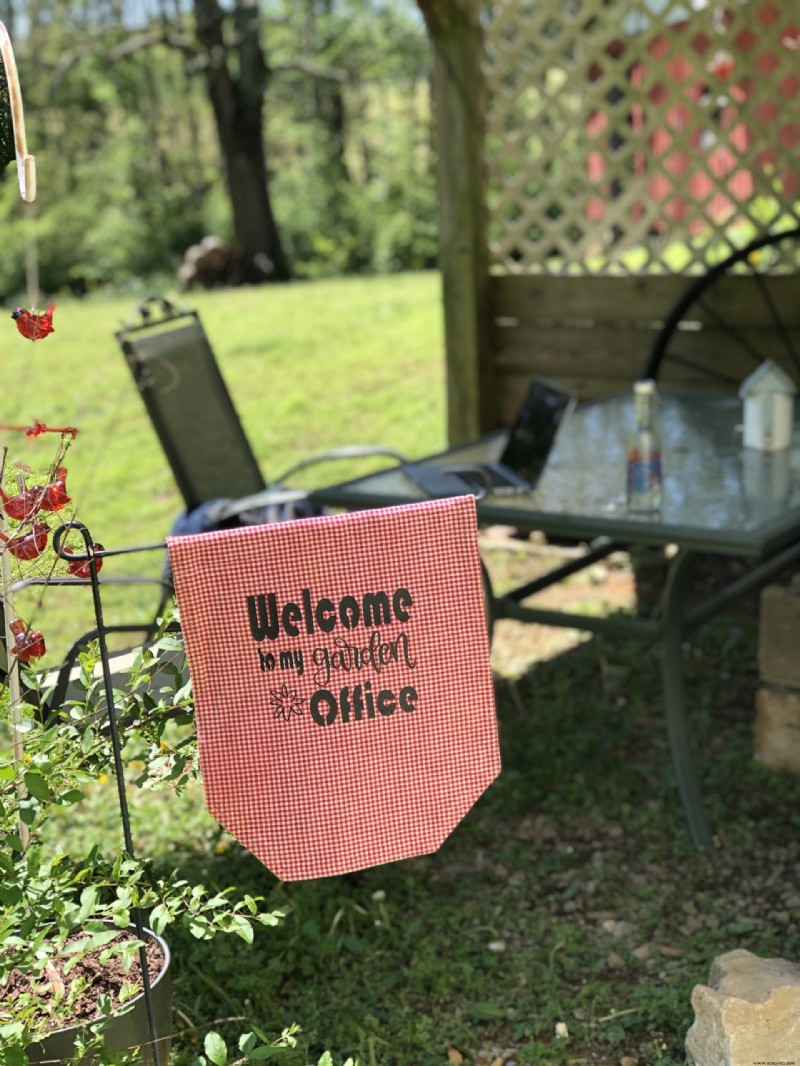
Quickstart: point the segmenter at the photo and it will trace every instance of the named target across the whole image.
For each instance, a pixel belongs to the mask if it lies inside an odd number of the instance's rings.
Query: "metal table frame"
[[[732,507],[732,525],[692,524],[693,500],[689,492],[682,513],[651,521],[628,515],[621,506],[616,514],[588,505],[582,510],[549,505],[546,485],[527,498],[490,496],[477,500],[478,519],[482,525],[499,524],[587,542],[585,554],[497,597],[487,582],[491,616],[660,643],[664,711],[673,769],[692,843],[704,849],[713,843],[692,758],[684,681],[682,645],[690,633],[748,593],[758,590],[800,557],[800,475],[793,469],[790,490],[785,501],[768,501],[763,510],[747,521],[736,522],[738,499],[732,498],[730,467],[726,471],[727,494],[722,501]],[[670,544],[677,548],[670,561],[658,611],[652,617],[628,616],[596,617],[540,608],[521,602],[615,552]],[[422,499],[422,494],[398,468],[315,491],[313,498],[318,504],[354,509],[400,505]],[[699,605],[686,608],[692,563],[701,552],[753,559],[751,570]],[[502,431],[428,458],[424,461],[471,462],[497,458],[506,437]],[[670,400],[679,412],[683,403],[696,420],[698,409],[722,416],[722,424],[734,427],[738,404],[732,398],[676,393]],[[548,465],[553,477],[567,477],[578,460],[571,447],[569,426]],[[606,407],[617,419],[626,406],[626,398],[611,397],[579,407],[575,420]],[[610,450],[624,477],[624,444]],[[728,452],[742,451],[739,440],[727,443]],[[664,439],[664,460],[669,468],[670,442]],[[670,484],[665,474],[665,499],[669,498]]]

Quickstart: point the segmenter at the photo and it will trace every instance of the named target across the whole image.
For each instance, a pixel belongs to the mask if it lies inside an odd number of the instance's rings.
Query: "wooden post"
[[[488,260],[484,160],[484,94],[481,64],[482,42],[478,0],[419,0],[434,47],[434,100],[438,163],[437,168],[440,211],[439,255],[443,289],[447,382],[448,437],[452,445],[477,435],[494,425],[493,409],[487,341]]]

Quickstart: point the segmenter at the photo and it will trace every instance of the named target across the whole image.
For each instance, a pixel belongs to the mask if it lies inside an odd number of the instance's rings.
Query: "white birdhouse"
[[[741,384],[739,392],[744,408],[744,446],[764,451],[779,451],[787,448],[791,445],[796,387],[788,375],[773,359],[768,359]]]

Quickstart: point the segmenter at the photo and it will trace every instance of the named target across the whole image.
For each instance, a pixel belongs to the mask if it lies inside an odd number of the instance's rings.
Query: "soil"
[[[110,944],[85,956],[65,974],[65,963],[73,961],[73,956],[52,959],[38,983],[15,971],[4,988],[0,989],[0,1004],[7,1002],[13,1003],[21,994],[33,992],[42,997],[42,1009],[35,1013],[32,1022],[47,1022],[49,1028],[63,1028],[96,1020],[102,1016],[98,1008],[98,1001],[102,995],[108,995],[115,1008],[120,1006],[119,993],[124,983],[134,984],[141,992],[141,968],[138,952],[129,970],[125,971],[121,958],[114,954],[102,964],[98,956],[112,946],[136,938],[134,931],[122,931]],[[87,987],[70,1006],[68,1017],[54,1016],[45,1004],[52,1004],[52,996],[63,987],[68,1002],[70,988],[78,980],[86,980]],[[155,982],[163,967],[163,953],[157,941],[148,936],[145,947],[151,984]],[[73,933],[66,943],[80,939],[82,933]]]

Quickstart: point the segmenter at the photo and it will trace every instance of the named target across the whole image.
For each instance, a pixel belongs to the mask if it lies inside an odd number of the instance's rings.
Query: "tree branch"
[[[180,31],[170,33],[164,25],[161,32],[146,30],[130,36],[109,51],[107,58],[113,61],[124,58],[138,51],[161,44],[193,57],[197,54],[197,45],[191,36]]]
[[[331,68],[325,67],[306,57],[298,55],[286,61],[271,66],[269,71],[277,73],[295,70],[300,71],[314,78],[342,83],[346,82],[348,78],[347,72],[340,68]]]

